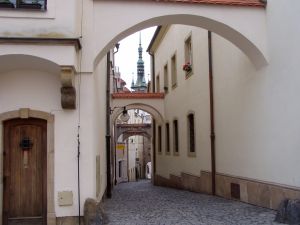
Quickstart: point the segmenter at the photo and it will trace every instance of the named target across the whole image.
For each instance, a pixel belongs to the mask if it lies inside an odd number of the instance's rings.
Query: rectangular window
[[[192,39],[190,35],[186,40],[185,43],[185,61],[183,67],[183,69],[186,73],[186,75],[190,75],[193,69],[193,62],[192,45]]]
[[[41,10],[46,10],[47,8],[46,6],[47,0],[4,0],[0,1],[0,8],[20,9],[29,9],[34,10],[32,9]]]
[[[159,93],[160,91],[160,84],[159,73],[156,77],[156,92]]]
[[[169,87],[168,82],[168,65],[167,63],[164,67],[164,92],[167,93],[168,93],[168,85]]]
[[[162,151],[162,131],[161,126],[158,126],[158,152],[161,153]]]
[[[172,88],[175,88],[177,85],[177,65],[176,54],[174,54],[171,59],[171,72],[172,84]]]
[[[169,123],[166,123],[166,128],[165,126],[166,130],[166,153],[169,154],[170,152],[170,134]]]
[[[179,146],[178,131],[178,121],[176,120],[173,121],[173,125],[174,141],[174,153],[177,154],[179,153]]]
[[[188,130],[189,146],[189,152],[191,153],[195,153],[195,136],[194,119],[194,114],[189,114],[188,117]]]

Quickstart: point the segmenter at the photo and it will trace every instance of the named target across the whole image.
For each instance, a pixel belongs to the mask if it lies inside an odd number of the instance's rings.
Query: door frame
[[[3,206],[3,159],[4,137],[4,129],[3,122],[7,120],[16,119],[20,118],[25,119],[32,118],[43,119],[47,121],[47,225],[56,225],[56,219],[54,197],[54,115],[49,113],[35,110],[32,110],[28,108],[23,108],[13,111],[6,112],[0,114],[0,174],[0,220],[2,224]]]

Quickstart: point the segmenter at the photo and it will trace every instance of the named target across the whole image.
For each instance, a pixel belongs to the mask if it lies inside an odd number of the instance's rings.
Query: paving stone
[[[274,225],[279,223],[273,222],[276,214],[276,211],[247,204],[241,202],[228,200],[218,197],[168,188],[153,186],[150,181],[140,180],[141,181],[120,184],[114,188],[112,198],[104,201],[103,205],[107,218],[106,224],[111,225],[201,225]]]

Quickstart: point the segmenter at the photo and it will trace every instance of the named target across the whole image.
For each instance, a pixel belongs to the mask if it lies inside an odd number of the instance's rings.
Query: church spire
[[[147,89],[147,87],[145,79],[144,69],[143,52],[141,36],[141,31],[139,34],[139,42],[138,53],[137,70],[137,79],[135,84],[132,84],[131,88],[136,91],[145,92]]]
[[[138,50],[139,54],[139,59],[142,59],[142,51],[143,51],[141,43],[141,31],[139,34],[139,46]]]

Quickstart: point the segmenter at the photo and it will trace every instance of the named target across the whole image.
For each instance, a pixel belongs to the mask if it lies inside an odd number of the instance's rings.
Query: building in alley
[[[133,132],[131,136],[126,136],[122,135],[118,137],[118,144],[116,149],[119,149],[116,154],[116,161],[115,165],[117,173],[115,173],[115,178],[117,182],[124,182],[126,179],[126,175],[128,181],[136,181],[139,179],[146,179],[146,171],[147,165],[151,160],[151,139],[149,136],[145,136],[145,132]],[[143,51],[141,39],[141,34],[140,32],[139,41],[138,53],[137,70],[137,77],[136,81],[132,81],[131,89],[135,92],[144,93],[148,93],[148,84],[146,83],[145,74],[143,55]],[[138,109],[128,110],[130,118],[128,122],[126,122],[128,129],[132,128],[133,129],[142,131],[143,130],[151,130],[151,115],[144,111]],[[120,151],[122,148],[118,146],[123,146],[124,144],[124,149],[122,155]],[[117,124],[117,128],[125,125]],[[116,122],[120,123],[120,119]],[[125,155],[124,150],[126,153]]]

